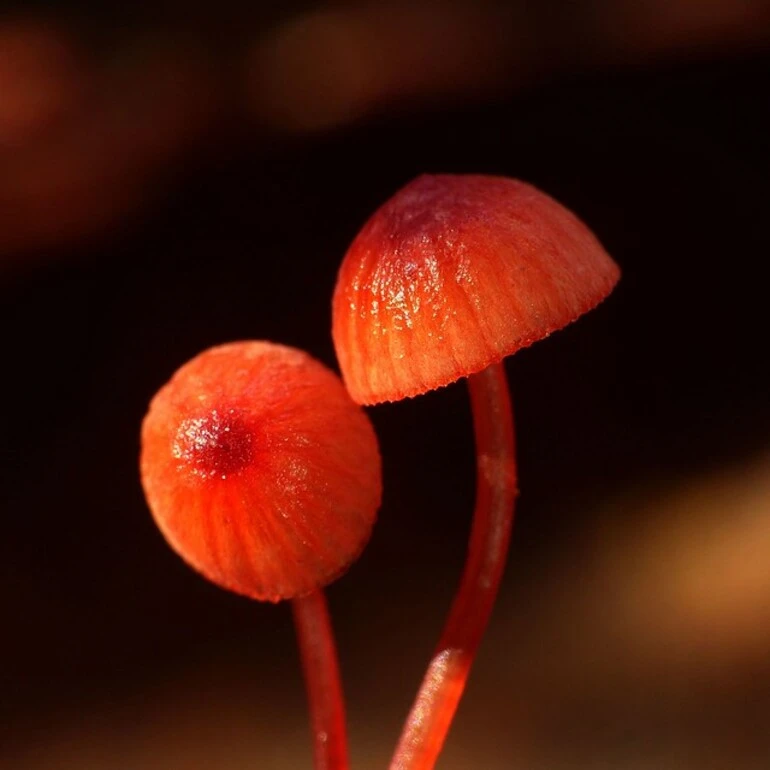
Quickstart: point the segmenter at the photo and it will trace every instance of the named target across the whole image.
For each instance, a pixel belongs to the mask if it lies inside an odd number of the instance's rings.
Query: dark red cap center
[[[178,428],[172,447],[172,454],[179,462],[180,467],[203,479],[217,478],[224,479],[248,466],[253,458],[253,434],[234,409],[220,410],[214,409],[204,415],[184,420]]]

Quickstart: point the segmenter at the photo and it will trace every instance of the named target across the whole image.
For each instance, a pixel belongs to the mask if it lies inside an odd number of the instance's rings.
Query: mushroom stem
[[[321,589],[292,601],[293,613],[309,704],[313,740],[314,766],[316,770],[345,770],[349,767],[344,702],[335,643],[325,595]]]
[[[513,518],[513,507],[516,494],[516,474],[512,410],[505,371],[501,364],[495,364],[468,378],[476,439],[477,473],[476,505],[464,573],[436,651],[431,661],[407,720],[390,766],[391,770],[431,770],[439,756],[461,697],[478,647],[489,620],[505,565]]]

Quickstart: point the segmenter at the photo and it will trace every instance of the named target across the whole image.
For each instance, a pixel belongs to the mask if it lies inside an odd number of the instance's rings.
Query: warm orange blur
[[[238,62],[239,69],[224,65],[202,41],[203,30],[190,30],[188,45],[160,30],[143,39],[124,39],[114,63],[84,51],[75,28],[69,29],[38,16],[0,19],[0,266],[15,255],[63,245],[116,226],[126,215],[147,204],[152,192],[193,148],[201,149],[200,137],[212,123],[228,133],[232,116],[253,122],[251,131],[294,134],[332,129],[371,114],[416,103],[476,102],[564,71],[641,64],[665,57],[681,57],[704,51],[757,48],[770,41],[770,10],[762,0],[684,0],[640,4],[629,1],[569,5],[551,15],[528,12],[523,2],[393,2],[387,4],[367,2],[324,3],[253,30],[253,41]]]

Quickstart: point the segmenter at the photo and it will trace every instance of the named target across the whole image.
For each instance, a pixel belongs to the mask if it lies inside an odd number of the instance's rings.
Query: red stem
[[[345,770],[349,767],[344,704],[337,654],[326,600],[323,591],[319,590],[307,596],[293,600],[292,605],[309,704],[314,751],[314,766],[316,770]]]
[[[495,364],[468,379],[473,414],[477,460],[477,496],[468,554],[462,579],[439,643],[407,720],[390,766],[391,770],[432,770],[439,756],[461,697],[478,647],[489,620],[505,565],[513,517],[513,506],[516,493],[516,475],[512,412],[506,376],[502,364]]]

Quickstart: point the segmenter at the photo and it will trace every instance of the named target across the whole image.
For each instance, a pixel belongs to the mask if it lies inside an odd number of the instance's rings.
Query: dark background
[[[677,37],[651,13],[648,34],[617,41],[599,3],[519,17],[519,6],[484,6],[477,29],[452,6],[418,6],[417,81],[395,63],[415,54],[400,34],[411,18],[403,5],[366,26],[366,6],[337,6],[313,39],[317,6],[233,17],[208,29],[201,8],[172,36],[173,20],[114,27],[82,6],[66,17],[0,15],[0,81],[7,95],[0,116],[0,318],[2,349],[0,601],[0,767],[297,768],[310,765],[303,696],[289,609],[248,602],[205,583],[169,551],[149,516],[137,477],[138,428],[150,397],[180,364],[208,346],[235,339],[269,339],[303,348],[334,368],[329,302],[338,265],[356,231],[377,206],[419,172],[488,173],[523,178],[553,195],[587,222],[624,270],[615,294],[580,322],[507,361],[516,413],[521,491],[511,560],[496,613],[443,761],[445,768],[763,768],[770,758],[770,485],[767,306],[770,59],[763,7],[745,1],[746,18],[688,27]],[[359,562],[329,591],[348,697],[355,766],[383,767],[440,628],[462,565],[474,489],[472,433],[465,389],[459,384],[413,401],[370,409],[384,455],[385,497],[373,538]],[[339,41],[368,50],[372,28],[385,43],[367,71]],[[287,43],[294,20],[304,23],[299,53]],[[364,97],[341,76],[363,70]],[[285,76],[276,95],[264,72]],[[333,27],[348,11],[355,23]],[[271,63],[253,77],[253,61]]]

